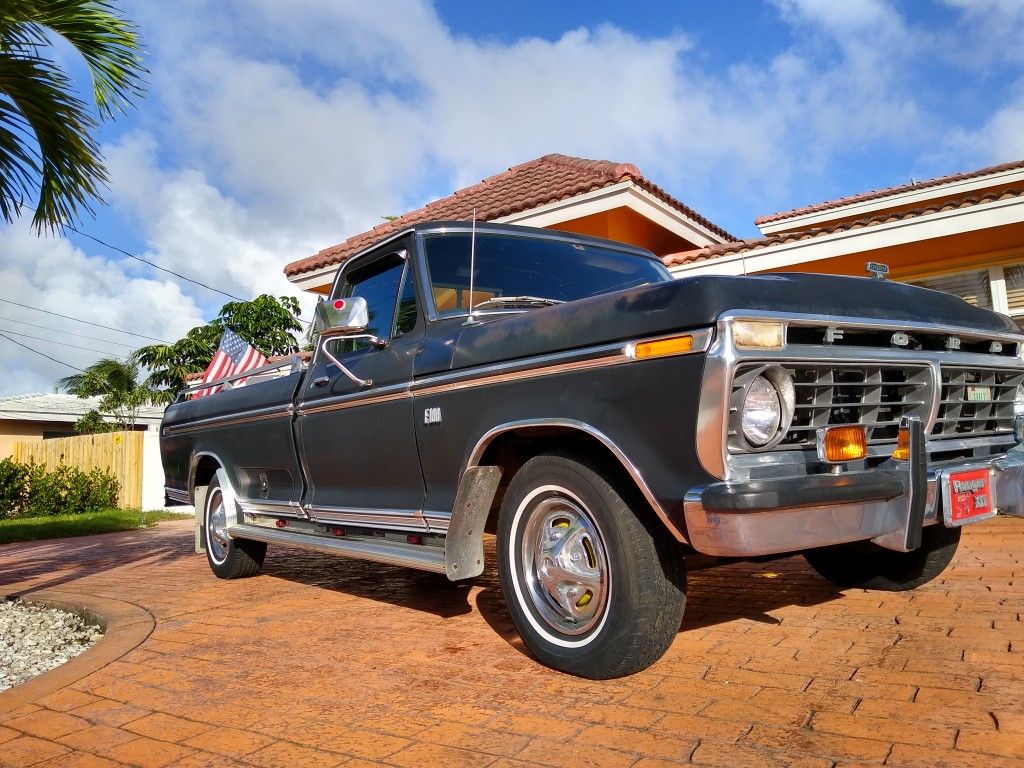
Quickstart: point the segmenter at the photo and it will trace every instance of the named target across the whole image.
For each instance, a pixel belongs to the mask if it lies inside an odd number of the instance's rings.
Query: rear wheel
[[[828,580],[842,587],[858,587],[883,591],[904,591],[916,588],[936,578],[947,568],[955,555],[961,536],[961,528],[946,528],[941,523],[925,527],[922,533],[922,545],[912,552],[898,552],[880,547],[870,542],[857,542],[810,550],[804,553],[805,558],[815,571]]]
[[[504,497],[498,528],[499,575],[511,617],[526,645],[540,661],[556,669],[599,680],[627,675],[646,668],[663,655],[679,630],[685,605],[685,575],[678,547],[656,523],[643,523],[648,511],[638,505],[633,509],[618,491],[590,467],[565,456],[541,456],[530,460],[516,473]]]
[[[208,488],[204,514],[204,527],[207,558],[212,571],[218,577],[224,579],[235,579],[256,575],[261,569],[266,554],[266,543],[248,540],[229,538],[227,531],[227,513],[224,501],[224,496],[218,479],[214,478]]]

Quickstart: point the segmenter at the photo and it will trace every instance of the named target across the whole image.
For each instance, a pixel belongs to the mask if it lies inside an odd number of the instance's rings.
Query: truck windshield
[[[666,269],[656,261],[634,254],[602,247],[559,240],[495,234],[477,234],[473,306],[484,312],[516,311],[568,301],[608,292],[671,279]],[[434,303],[439,315],[465,314],[469,308],[470,232],[425,236],[425,249]]]

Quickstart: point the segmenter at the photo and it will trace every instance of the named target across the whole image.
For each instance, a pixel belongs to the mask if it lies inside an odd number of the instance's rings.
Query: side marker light
[[[693,347],[693,337],[689,335],[683,335],[669,338],[637,343],[632,349],[632,356],[636,359],[643,359],[680,354],[692,351]]]

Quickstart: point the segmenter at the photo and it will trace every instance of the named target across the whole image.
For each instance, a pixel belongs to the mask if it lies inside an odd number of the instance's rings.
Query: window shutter
[[[987,270],[978,270],[916,281],[912,284],[953,294],[976,306],[991,309],[992,305],[990,284]],[[1022,283],[1022,309],[1024,309],[1024,283]]]

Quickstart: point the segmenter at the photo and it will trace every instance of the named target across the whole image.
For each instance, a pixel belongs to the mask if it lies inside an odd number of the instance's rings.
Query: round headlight
[[[1014,404],[1014,415],[1024,415],[1024,382],[1016,389]]]
[[[781,400],[779,392],[773,383],[763,375],[758,375],[747,387],[741,410],[741,427],[744,439],[753,447],[762,447],[769,443],[777,434],[783,417]]]

